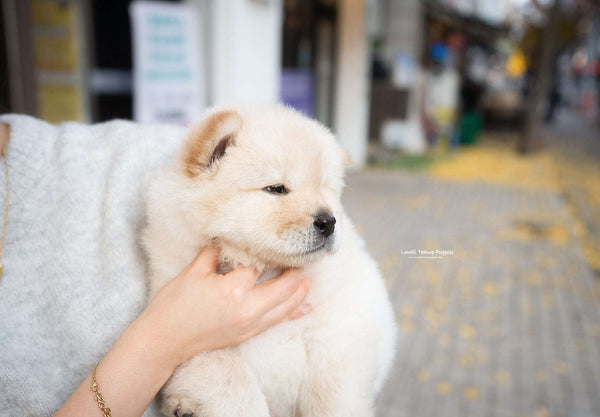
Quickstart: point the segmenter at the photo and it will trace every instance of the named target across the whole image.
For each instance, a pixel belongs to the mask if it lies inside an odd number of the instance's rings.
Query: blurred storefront
[[[0,82],[4,87],[0,94],[0,110],[32,114],[54,123],[69,120],[96,122],[116,118],[132,118],[142,121],[190,123],[209,105],[238,102],[266,103],[284,101],[334,129],[358,165],[365,159],[368,110],[368,55],[366,25],[367,3],[363,0],[316,0],[306,1],[284,0],[178,0],[155,2],[110,0],[5,0],[1,4],[2,21],[1,33],[6,38],[0,53],[4,71],[0,71]]]
[[[193,75],[187,82],[190,89],[197,82],[203,83],[201,107],[216,103],[254,100],[260,102],[277,100],[279,93],[281,30],[281,1],[241,0],[219,1],[204,0],[145,2],[115,0],[3,0],[2,5],[2,34],[6,36],[7,51],[1,55],[8,70],[1,75],[11,90],[2,104],[5,110],[34,114],[53,122],[65,120],[101,121],[113,118],[134,118],[136,65],[144,67],[145,81],[150,73],[157,79],[175,78],[176,69],[181,80]],[[174,113],[171,118],[166,112],[162,116],[156,114],[155,121],[186,122]],[[197,26],[191,32],[188,26]],[[142,55],[135,53],[143,49]]]
[[[387,147],[411,153],[421,153],[431,146],[445,148],[460,141],[472,142],[477,128],[482,123],[479,111],[484,93],[491,88],[489,75],[496,66],[502,66],[502,40],[508,36],[508,19],[511,8],[508,1],[485,1],[463,0],[429,1],[409,0],[401,2],[390,1],[379,2],[383,23],[376,26],[383,29],[374,34],[372,48],[372,65],[371,116],[369,134],[370,139]]]
[[[507,1],[486,1],[438,2],[427,2],[425,15],[426,23],[425,39],[428,46],[439,44],[446,45],[448,55],[446,65],[456,73],[458,81],[454,92],[455,100],[445,119],[454,126],[447,140],[448,144],[472,143],[476,140],[478,127],[482,125],[484,118],[489,118],[491,114],[497,115],[499,111],[506,112],[505,118],[517,118],[521,109],[519,85],[509,86],[506,77],[506,62],[512,50],[509,39],[508,13],[510,9]],[[425,66],[431,69],[433,56],[430,52],[425,60]]]
[[[474,141],[483,122],[497,119],[516,127],[524,105],[528,60],[516,46],[514,28],[519,16],[511,0],[165,0],[157,2],[122,0],[2,0],[0,11],[0,110],[32,114],[52,122],[67,120],[95,122],[116,118],[187,124],[196,119],[206,107],[216,104],[244,102],[261,103],[283,101],[332,128],[358,167],[364,163],[369,140],[388,149],[417,153]],[[589,85],[578,94],[578,102],[595,103],[597,70],[589,70],[597,62],[598,16],[588,36],[589,42],[569,52],[567,59],[583,63],[581,84]]]

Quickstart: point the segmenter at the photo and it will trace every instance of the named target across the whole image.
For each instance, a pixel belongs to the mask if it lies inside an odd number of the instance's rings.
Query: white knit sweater
[[[3,115],[0,120],[12,127],[7,153],[10,170],[10,205],[5,247],[2,261],[5,266],[0,288],[0,416],[48,416],[58,409],[109,349],[126,327],[144,308],[146,289],[144,256],[140,248],[138,237],[144,224],[144,185],[152,173],[172,160],[184,133],[182,128],[170,126],[146,126],[124,121],[115,121],[91,126],[75,123],[54,126],[28,116]],[[0,207],[4,207],[6,195],[4,168],[0,162]],[[153,406],[144,413],[146,417],[158,415]]]

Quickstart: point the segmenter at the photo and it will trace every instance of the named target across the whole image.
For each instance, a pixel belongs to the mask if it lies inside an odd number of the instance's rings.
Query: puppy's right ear
[[[181,157],[186,175],[191,178],[198,176],[204,170],[211,167],[225,155],[228,147],[235,144],[235,138],[242,124],[242,118],[240,114],[233,110],[222,110],[212,113],[200,122],[200,124],[193,128],[182,151]]]

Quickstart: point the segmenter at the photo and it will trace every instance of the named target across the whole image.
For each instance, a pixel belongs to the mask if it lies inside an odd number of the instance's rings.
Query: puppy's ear
[[[223,110],[211,114],[201,121],[200,124],[193,128],[183,149],[181,157],[184,167],[184,171],[187,176],[191,178],[198,176],[200,172],[210,167],[220,160],[226,153],[228,147],[235,144],[235,138],[242,124],[242,119],[240,114],[233,110]]]

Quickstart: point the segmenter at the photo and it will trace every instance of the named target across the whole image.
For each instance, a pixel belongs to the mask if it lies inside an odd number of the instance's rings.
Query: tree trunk
[[[531,153],[540,150],[543,146],[544,142],[540,128],[544,107],[546,101],[552,73],[555,62],[555,46],[557,41],[558,35],[560,16],[560,0],[554,0],[553,4],[549,10],[546,25],[541,43],[541,60],[538,69],[537,75],[531,84],[527,103],[525,119],[523,129],[517,141],[517,151],[524,154]]]

